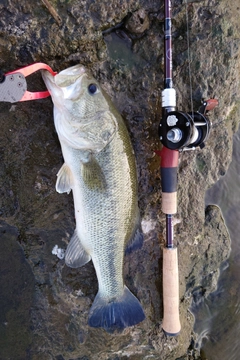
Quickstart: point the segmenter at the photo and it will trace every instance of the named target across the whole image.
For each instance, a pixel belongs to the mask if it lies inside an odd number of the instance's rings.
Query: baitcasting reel
[[[161,141],[164,146],[172,150],[192,150],[198,147],[202,148],[206,145],[204,143],[207,139],[209,135],[211,124],[206,114],[210,110],[214,108],[219,102],[215,99],[210,99],[204,102],[197,112],[190,112],[186,113],[179,111],[175,110],[175,107],[163,107],[163,114],[162,119],[160,123],[159,130],[159,136]]]

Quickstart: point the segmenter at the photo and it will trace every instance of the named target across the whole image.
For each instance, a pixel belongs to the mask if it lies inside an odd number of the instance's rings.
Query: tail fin
[[[125,285],[123,295],[119,298],[108,300],[100,296],[99,292],[96,297],[90,310],[88,324],[92,327],[100,327],[104,328],[107,332],[111,333],[115,330],[122,330],[127,327],[135,325],[144,320],[145,316],[141,305],[138,299],[131,293],[129,289]]]

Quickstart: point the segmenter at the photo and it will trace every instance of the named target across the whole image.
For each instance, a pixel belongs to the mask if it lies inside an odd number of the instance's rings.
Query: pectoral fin
[[[82,169],[81,167],[83,181],[88,188],[94,190],[98,190],[102,191],[106,187],[106,183],[105,178],[100,166],[97,161],[93,156],[90,161],[85,163],[82,163]]]
[[[68,245],[65,256],[65,261],[66,265],[73,268],[77,268],[82,266],[84,265],[91,260],[91,256],[85,251],[77,234],[76,229]]]
[[[73,181],[72,179],[72,175],[71,171],[68,166],[64,163],[62,167],[60,169],[57,175],[56,190],[56,191],[60,193],[64,193],[66,192],[69,194],[71,190]]]

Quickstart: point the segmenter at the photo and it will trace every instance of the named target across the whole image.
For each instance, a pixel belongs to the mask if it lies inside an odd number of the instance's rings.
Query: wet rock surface
[[[26,355],[26,351],[29,347],[32,341],[31,326],[31,319],[30,310],[34,302],[34,291],[35,285],[34,276],[30,266],[26,260],[23,250],[17,241],[18,237],[18,232],[16,228],[0,221],[1,252],[0,273],[0,287],[1,291],[0,298],[0,355],[1,359],[14,358],[16,355],[23,359]]]
[[[143,247],[125,258],[124,273],[127,285],[142,302],[146,315],[144,322],[119,334],[110,335],[103,330],[90,328],[86,325],[89,309],[97,291],[97,282],[94,269],[91,263],[79,269],[69,269],[52,252],[54,246],[65,249],[75,227],[72,195],[55,193],[56,174],[62,163],[61,148],[54,128],[51,99],[14,104],[0,103],[0,161],[0,213],[1,219],[0,238],[2,249],[0,256],[1,292],[0,330],[1,334],[0,360],[43,359],[71,360],[90,359],[197,359],[199,355],[194,349],[193,317],[188,309],[193,301],[198,302],[202,296],[206,296],[216,287],[219,265],[227,258],[230,247],[229,237],[218,207],[205,208],[204,197],[206,189],[224,174],[231,160],[232,136],[238,127],[239,37],[238,9],[225,1],[194,1],[186,5],[179,1],[174,1],[173,22],[174,84],[177,91],[177,103],[180,110],[191,110],[191,93],[194,109],[199,108],[202,98],[216,97],[220,99],[219,106],[209,115],[214,125],[205,149],[181,154],[179,169],[178,213],[176,217],[175,238],[179,253],[181,334],[176,338],[167,338],[162,331],[162,257],[161,248],[164,244],[165,220],[161,210],[161,193],[159,169],[159,159],[153,152],[160,147],[157,134],[161,111],[161,92],[163,84],[163,3],[158,1],[49,1],[58,15],[55,20],[52,10],[39,1],[35,2],[3,0],[0,5],[0,67],[6,72],[39,61],[48,63],[56,72],[80,62],[89,68],[109,94],[124,118],[130,133],[136,155],[139,183],[139,202],[145,239]],[[39,73],[27,78],[28,90],[43,90],[44,86]]]

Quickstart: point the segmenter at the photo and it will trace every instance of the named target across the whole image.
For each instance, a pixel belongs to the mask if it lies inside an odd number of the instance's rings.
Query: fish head
[[[112,104],[108,97],[97,82],[83,65],[76,65],[62,71],[54,76],[47,71],[42,71],[43,79],[51,95],[54,106],[54,118],[55,126],[59,136],[59,140],[64,142],[76,149],[87,150],[94,152],[99,152],[112,140],[118,127],[116,119],[112,112]]]

